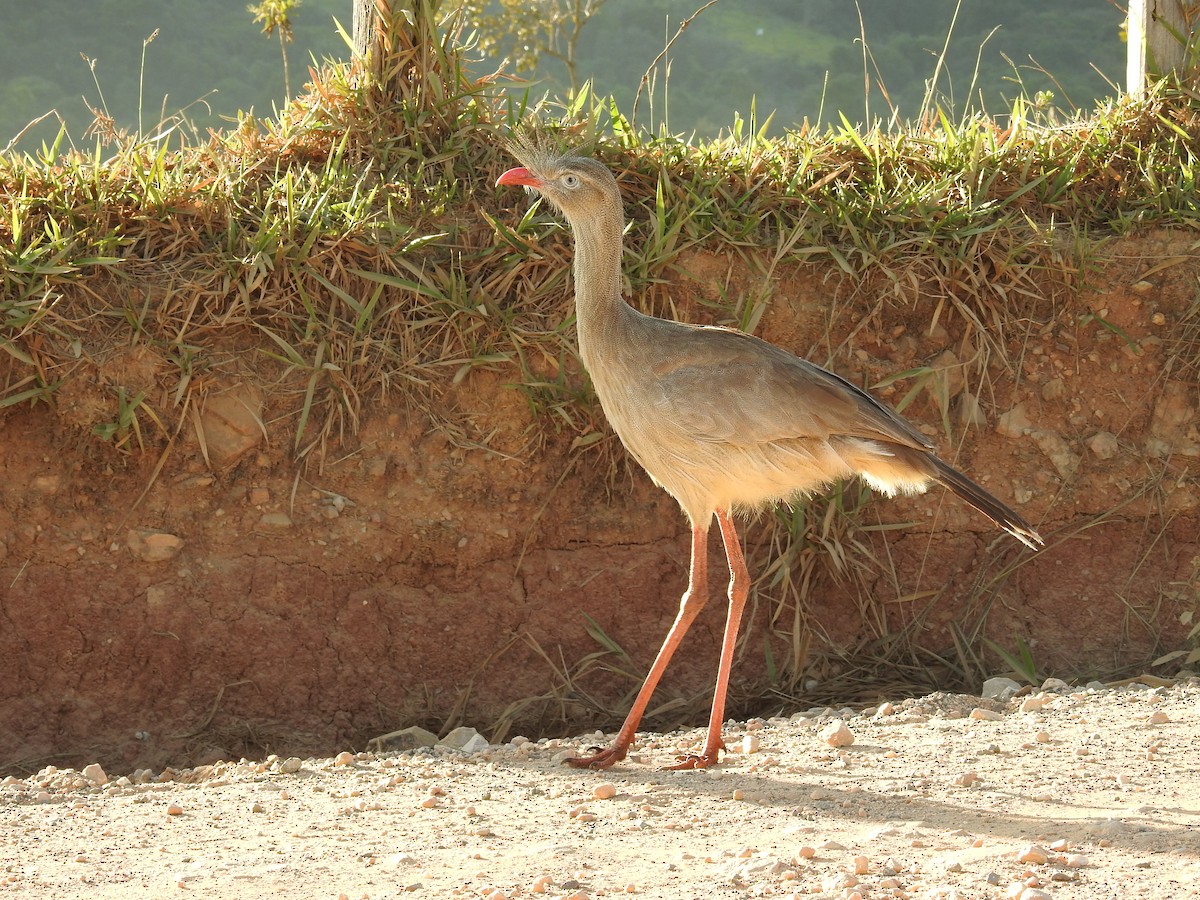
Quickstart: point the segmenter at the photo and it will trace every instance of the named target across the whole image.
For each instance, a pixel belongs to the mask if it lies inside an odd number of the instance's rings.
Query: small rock
[[[821,884],[821,889],[827,893],[831,893],[856,886],[859,882],[855,875],[848,873],[835,873],[822,879]]]
[[[1056,377],[1049,380],[1042,385],[1041,394],[1043,400],[1051,401],[1061,399],[1066,393],[1066,387],[1064,379],[1060,377]]]
[[[841,719],[835,719],[823,728],[818,735],[829,746],[835,748],[849,746],[854,743],[855,737],[853,733]]]
[[[604,782],[595,787],[592,792],[594,799],[603,800],[611,799],[616,796],[617,790],[614,784],[608,782]]]
[[[1068,867],[1075,868],[1080,868],[1090,866],[1090,860],[1086,855],[1079,853],[1073,853],[1067,855],[1064,860],[1064,864]]]
[[[969,716],[971,719],[983,721],[1000,721],[1004,718],[1002,714],[998,712],[980,707],[975,707],[971,712]]]
[[[353,754],[348,751],[341,751],[333,760],[333,764],[336,766],[348,766],[354,764],[355,760],[354,754]]]
[[[1072,690],[1071,686],[1066,682],[1059,678],[1051,677],[1045,680],[1041,687],[1041,691],[1055,693],[1065,693]]]
[[[109,779],[102,767],[97,763],[93,763],[84,767],[81,774],[85,778],[92,782],[93,785],[100,786],[108,783]]]
[[[1096,457],[1102,460],[1107,460],[1116,456],[1119,451],[1118,439],[1109,431],[1100,431],[1085,440],[1085,444]]]
[[[259,390],[246,384],[240,384],[205,396],[198,423],[203,435],[198,435],[207,451],[207,456],[217,468],[225,468],[232,465],[259,445],[266,438],[263,414],[263,398]]]
[[[1072,478],[1081,461],[1080,456],[1072,451],[1070,443],[1061,435],[1056,432],[1039,429],[1033,431],[1034,440],[1050,460],[1061,478],[1066,479]]]
[[[371,752],[400,751],[410,750],[422,747],[431,747],[439,743],[436,735],[426,729],[416,726],[391,732],[387,734],[373,738],[368,743],[368,748]]]
[[[126,542],[131,555],[142,561],[151,562],[167,561],[176,557],[183,547],[184,541],[176,535],[149,529],[130,529],[127,534]]]
[[[488,741],[480,735],[477,730],[468,726],[460,726],[449,733],[438,743],[442,746],[448,747],[468,753],[475,753],[488,748]]]
[[[169,816],[179,816],[183,814],[183,809],[178,803],[171,803],[167,806],[166,813]]]
[[[1022,700],[1020,707],[1020,712],[1032,712],[1040,710],[1052,702],[1056,698],[1052,695],[1044,693],[1041,693],[1027,697]]]
[[[748,734],[743,737],[742,744],[742,754],[752,754],[757,752],[761,746],[761,738],[756,734]]]
[[[1000,415],[995,431],[1003,437],[1014,438],[1020,437],[1028,433],[1031,427],[1031,423],[1024,403],[1019,403],[1014,408]]]
[[[302,766],[302,761],[298,758],[292,757],[282,761],[279,765],[279,772],[283,774],[293,774],[299,771]]]
[[[957,411],[959,420],[962,425],[972,427],[983,427],[987,422],[987,418],[979,398],[973,393],[965,390],[957,399]]]
[[[1171,720],[1168,714],[1162,710],[1155,710],[1147,719],[1148,724],[1153,725],[1168,724]]]
[[[959,774],[954,780],[954,784],[965,787],[969,787],[978,780],[978,776],[976,772],[972,771],[969,771]]]
[[[277,530],[281,530],[291,528],[293,523],[289,515],[283,512],[273,512],[262,515],[259,520],[258,524],[260,528]]]
[[[864,875],[868,873],[869,867],[869,861],[867,857],[862,855],[854,857],[854,875]]]
[[[1049,858],[1048,852],[1040,846],[1035,844],[1027,844],[1018,851],[1017,858],[1020,862],[1033,865],[1038,865],[1045,864]]]
[[[1014,696],[1022,688],[1021,684],[1011,678],[1003,677],[993,677],[984,681],[981,691],[981,698],[991,699],[1003,702]]]

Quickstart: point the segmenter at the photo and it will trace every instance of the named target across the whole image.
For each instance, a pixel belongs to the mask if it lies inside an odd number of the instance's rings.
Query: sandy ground
[[[560,764],[563,754],[598,742],[593,734],[571,741],[515,741],[469,754],[443,748],[320,759],[221,763],[201,769],[105,778],[94,769],[45,771],[25,779],[7,778],[0,790],[0,895],[28,898],[246,898],[545,897],[636,896],[662,898],[820,897],[1059,898],[1200,897],[1200,679],[1168,686],[1139,684],[1037,692],[1002,703],[946,693],[853,713],[833,710],[729,725],[726,738],[732,751],[712,770],[676,772],[659,769],[703,740],[701,730],[642,737],[632,758],[605,772],[578,772]],[[833,747],[825,738],[839,717],[854,736],[850,746]]]

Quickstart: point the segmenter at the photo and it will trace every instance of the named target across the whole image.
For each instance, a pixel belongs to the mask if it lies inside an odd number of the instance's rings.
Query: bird
[[[855,474],[884,496],[919,493],[933,483],[944,486],[1033,551],[1045,544],[1039,533],[1018,514],[937,456],[934,445],[906,420],[851,382],[771,343],[734,329],[685,323],[651,316],[634,308],[622,297],[623,200],[615,175],[595,157],[517,137],[507,148],[520,165],[501,173],[495,186],[522,186],[541,195],[566,218],[574,239],[573,267],[578,351],[607,419],[629,453],[657,485],[676,498],[691,527],[689,580],[674,620],[624,722],[609,745],[565,761],[576,768],[605,769],[626,758],[652,694],[678,646],[708,598],[707,555],[709,528],[716,518],[729,566],[728,608],[705,743],[698,753],[680,757],[672,769],[706,768],[719,763],[725,703],[738,630],[750,588],[750,577],[732,515],[794,501]]]

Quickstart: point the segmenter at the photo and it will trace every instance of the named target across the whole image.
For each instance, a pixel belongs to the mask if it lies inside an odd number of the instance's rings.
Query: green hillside
[[[639,107],[640,124],[665,123],[672,132],[713,135],[756,102],[760,120],[774,110],[776,131],[808,119],[835,123],[840,109],[853,121],[888,117],[892,108],[877,84],[881,79],[901,116],[916,116],[956,11],[956,0],[861,0],[862,26],[854,5],[843,0],[723,0],[694,21],[669,54],[669,94],[664,99],[665,65],[657,72],[655,97],[645,97]],[[140,89],[144,130],[181,108],[199,131],[235,120],[240,109],[268,116],[285,95],[279,44],[253,24],[244,0],[90,0],[76,16],[64,18],[55,5],[33,5],[7,20],[0,42],[0,147],[41,114],[57,109],[77,142],[93,118],[87,106],[109,111],[117,128],[137,129]],[[1121,12],[1107,0],[1009,0],[1003,3],[963,2],[937,86],[944,101],[962,107],[979,57],[978,89],[988,110],[1002,114],[1017,93],[1052,90],[1057,106],[1087,108],[1113,91],[1094,67],[1116,80],[1123,70],[1124,46],[1119,39]],[[682,21],[700,5],[696,0],[609,0],[584,30],[580,46],[581,70],[602,94],[613,94],[629,110],[641,77]],[[345,58],[348,51],[334,24],[334,16],[348,29],[352,10],[347,0],[306,0],[294,15],[295,41],[288,47],[293,93],[300,89],[313,59]],[[551,59],[535,77],[535,93],[564,91],[563,67]],[[57,131],[57,119],[30,130],[18,148],[31,151]],[[872,56],[870,106],[865,106],[861,28]],[[1034,69],[1030,57],[1051,72],[1053,79]],[[146,47],[142,71],[143,42],[157,29],[159,35]],[[81,53],[95,62],[95,79]]]

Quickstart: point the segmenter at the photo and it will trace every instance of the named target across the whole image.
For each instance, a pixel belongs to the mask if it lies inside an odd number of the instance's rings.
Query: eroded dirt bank
[[[571,695],[583,689],[615,711],[632,682],[578,663],[599,649],[584,613],[644,668],[672,619],[686,573],[684,522],[674,503],[626,465],[611,436],[575,447],[570,436],[529,442],[531,412],[504,372],[478,370],[450,389],[436,419],[397,404],[374,403],[359,432],[318,464],[294,462],[287,423],[273,420],[274,398],[250,378],[214,382],[199,421],[186,423],[160,468],[163,446],[119,454],[73,423],[89,402],[85,388],[62,397],[60,410],[9,408],[0,435],[0,654],[6,675],[0,683],[0,765],[12,771],[100,761],[115,772],[258,753],[303,754],[364,745],[369,737],[407,724],[513,726],[529,734],[604,715]],[[1107,244],[1079,296],[1055,298],[985,341],[958,328],[929,327],[928,314],[851,289],[824,270],[780,271],[758,333],[871,386],[899,372],[926,373],[905,413],[937,437],[946,455],[1035,522],[1050,546],[1033,559],[940,492],[910,500],[869,503],[853,536],[876,562],[869,566],[812,562],[807,624],[815,627],[804,677],[813,691],[848,668],[836,649],[879,648],[907,628],[929,652],[952,656],[956,637],[985,635],[1010,650],[1026,642],[1042,674],[1087,675],[1146,665],[1163,652],[1184,648],[1195,606],[1200,533],[1197,258],[1187,235],[1156,232]],[[662,700],[698,698],[711,678],[724,611],[714,599],[662,687]],[[770,675],[766,645],[778,661],[795,646],[791,611],[780,615],[765,587],[748,626],[738,677],[759,684]],[[675,295],[682,313],[706,315],[696,301],[751,284],[756,276],[725,258],[696,254],[682,261]],[[99,376],[136,390],[160,390],[157,359],[144,349],[111,355]],[[760,571],[772,552],[767,519],[745,526]],[[903,400],[919,374],[879,390],[892,404]],[[556,668],[581,677],[572,689]]]

